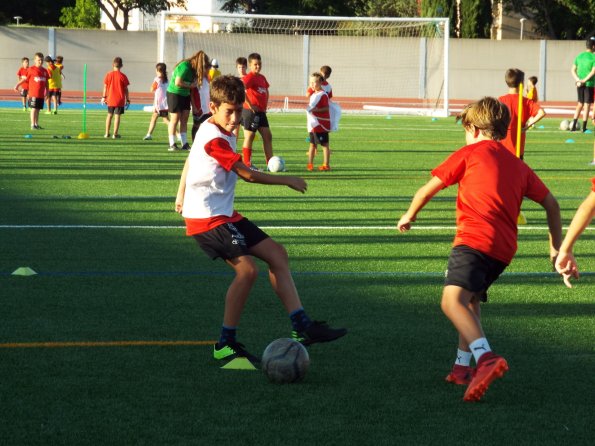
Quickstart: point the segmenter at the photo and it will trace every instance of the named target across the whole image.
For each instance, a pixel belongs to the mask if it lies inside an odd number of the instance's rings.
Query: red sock
[[[252,149],[243,147],[245,148],[242,148],[243,156],[243,162],[248,166],[252,165],[251,164],[251,159]]]

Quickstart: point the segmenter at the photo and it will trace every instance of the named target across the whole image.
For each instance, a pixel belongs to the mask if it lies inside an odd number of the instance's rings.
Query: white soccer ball
[[[570,121],[568,120],[562,120],[560,123],[559,129],[564,131],[568,130],[570,126]]]
[[[281,172],[285,170],[285,162],[283,158],[278,156],[275,156],[271,157],[267,165],[269,171],[272,172]]]

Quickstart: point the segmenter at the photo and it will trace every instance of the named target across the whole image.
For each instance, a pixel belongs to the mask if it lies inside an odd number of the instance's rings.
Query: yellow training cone
[[[28,267],[18,267],[12,274],[12,275],[21,276],[30,276],[38,274],[32,269]]]
[[[523,213],[521,211],[517,219],[517,225],[525,225],[527,224],[527,220]]]
[[[222,369],[235,370],[257,370],[251,362],[247,358],[243,357],[239,357],[232,360],[225,365],[221,367]]]
[[[85,132],[81,132],[80,134],[79,132],[78,139],[89,139],[89,134]]]

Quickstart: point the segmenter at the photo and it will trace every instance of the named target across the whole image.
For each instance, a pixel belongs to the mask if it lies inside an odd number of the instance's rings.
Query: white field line
[[[174,226],[168,225],[75,225],[52,225],[54,224],[43,225],[39,224],[35,225],[9,225],[0,225],[0,230],[5,229],[168,229],[183,230],[186,226],[178,225]],[[387,230],[396,231],[396,226],[306,226],[302,225],[298,226],[266,226],[264,225],[259,227],[264,230],[327,230],[331,231],[342,230],[346,231],[353,230]],[[412,231],[433,231],[456,230],[456,226],[413,226]],[[517,228],[521,231],[548,231],[548,226],[534,226],[524,225]],[[586,230],[595,230],[595,227],[591,226],[586,228]]]

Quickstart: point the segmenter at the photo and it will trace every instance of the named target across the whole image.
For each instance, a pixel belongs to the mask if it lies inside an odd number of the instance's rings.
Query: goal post
[[[235,61],[240,56],[246,57],[254,51],[262,56],[262,72],[270,82],[271,108],[288,111],[303,110],[309,75],[325,64],[333,69],[329,81],[333,88],[333,96],[346,112],[410,114],[441,116],[449,116],[448,64],[449,60],[449,20],[445,18],[380,18],[293,16],[219,13],[211,14],[162,11],[159,22],[157,62],[165,62],[171,72],[176,63],[200,50],[219,61],[219,69],[225,74],[236,74]]]

